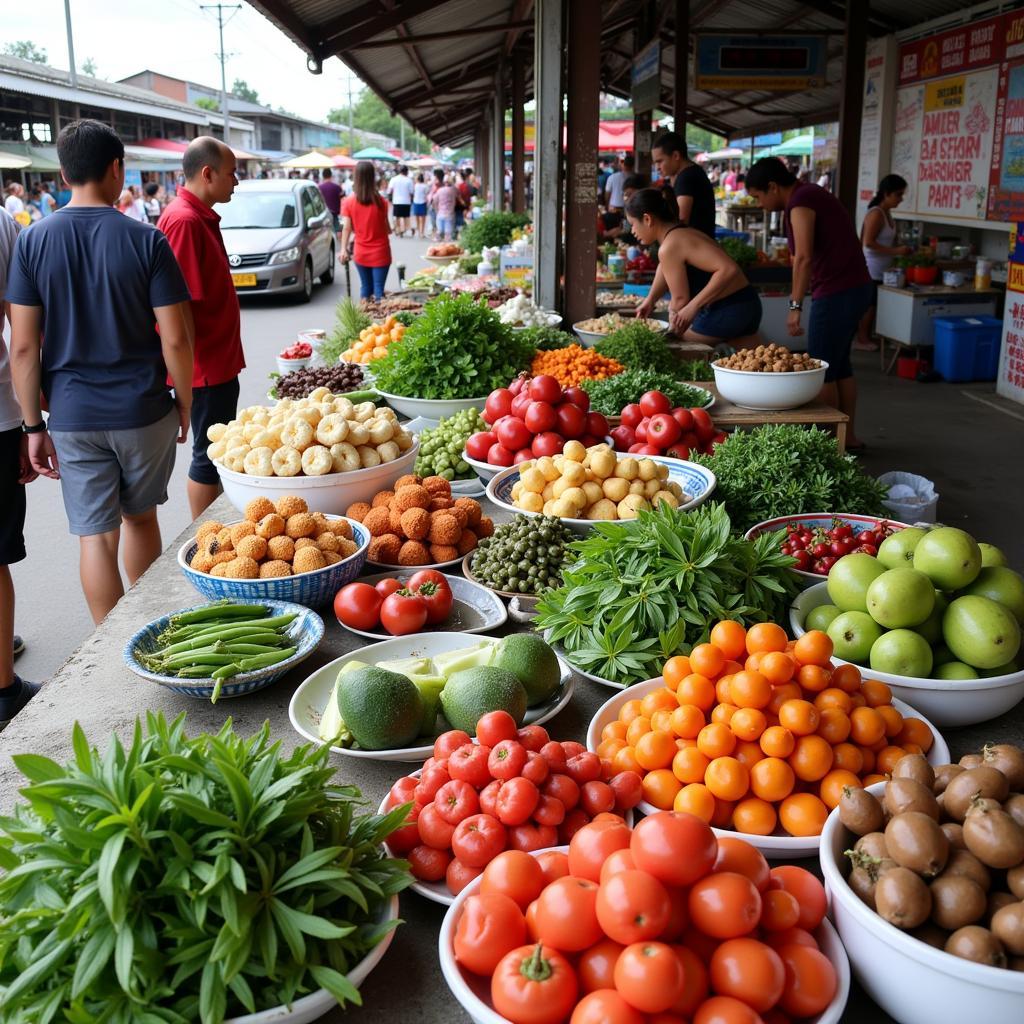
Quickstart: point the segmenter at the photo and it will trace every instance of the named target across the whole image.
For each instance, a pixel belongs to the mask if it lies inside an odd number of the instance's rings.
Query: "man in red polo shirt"
[[[240,311],[219,226],[220,216],[211,208],[217,203],[229,202],[236,184],[236,159],[231,148],[213,137],[199,137],[190,143],[181,160],[186,181],[161,216],[156,226],[166,235],[181,268],[190,293],[194,332],[193,404],[191,410],[193,449],[188,482],[188,496],[193,519],[199,516],[220,494],[219,475],[207,455],[207,430],[212,423],[227,422],[235,417],[239,392],[238,373],[245,366],[240,335]]]

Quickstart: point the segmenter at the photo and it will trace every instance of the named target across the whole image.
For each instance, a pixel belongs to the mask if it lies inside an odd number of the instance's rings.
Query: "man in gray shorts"
[[[121,530],[126,534],[123,555],[129,582],[133,584],[163,550],[155,506],[164,502],[177,446],[187,438],[191,403],[192,349],[188,290],[167,239],[154,226],[123,216],[112,206],[124,188],[124,146],[110,127],[100,122],[82,119],[65,126],[56,142],[62,173],[73,193],[69,205],[19,235],[11,265],[6,298],[11,305],[11,365],[33,470],[52,479],[60,478],[71,533],[80,537],[80,577],[93,620],[99,623],[125,592],[117,561]],[[50,421],[42,419],[40,392],[45,395]],[[167,383],[168,374],[174,385],[173,397]]]

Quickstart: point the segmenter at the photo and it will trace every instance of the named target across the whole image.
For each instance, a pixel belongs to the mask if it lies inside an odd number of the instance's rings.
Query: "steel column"
[[[499,70],[495,81],[494,112],[494,133],[492,137],[492,158],[494,165],[491,181],[492,209],[500,212],[504,207],[504,168],[505,108],[503,67],[499,66]]]
[[[675,56],[673,110],[675,132],[685,139],[687,115],[688,95],[689,27],[689,0],[675,0],[674,7]]]
[[[856,216],[858,186],[860,141],[868,27],[870,16],[868,0],[847,0],[844,42],[844,56],[839,123],[838,158],[836,165],[835,193],[852,217]]]
[[[652,119],[654,111],[634,111],[634,173],[650,175],[652,170],[650,149]],[[633,35],[634,41],[634,55],[642,50],[657,35],[655,6],[652,0],[647,0],[638,6],[636,28]]]
[[[513,57],[512,70],[511,120],[512,151],[511,156],[512,178],[512,210],[518,213],[525,212],[525,72],[522,59]]]

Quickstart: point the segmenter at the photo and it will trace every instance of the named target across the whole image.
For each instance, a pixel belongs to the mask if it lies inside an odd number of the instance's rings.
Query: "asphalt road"
[[[59,483],[40,478],[27,488],[26,560],[12,567],[16,593],[16,631],[26,640],[27,651],[16,660],[16,672],[34,681],[49,678],[93,628],[78,577],[78,541],[69,534]],[[265,401],[269,373],[275,370],[275,354],[294,340],[299,329],[322,327],[329,330],[333,324],[335,304],[346,295],[345,272],[339,266],[333,286],[316,285],[311,303],[302,305],[287,297],[245,299],[242,303],[242,334],[247,366],[241,375],[240,407]],[[165,544],[191,522],[186,493],[189,446],[180,447],[169,489],[169,501],[158,511]],[[395,262],[386,287],[398,288],[396,264],[406,263],[410,274],[425,263],[418,258],[430,243],[409,239],[392,239]],[[358,295],[358,276],[353,267],[351,274],[354,289]]]

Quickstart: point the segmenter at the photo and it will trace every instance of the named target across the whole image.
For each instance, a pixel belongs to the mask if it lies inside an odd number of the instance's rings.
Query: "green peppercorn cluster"
[[[572,558],[567,546],[576,538],[556,517],[518,515],[509,521],[496,526],[493,535],[480,541],[472,559],[471,570],[474,577],[494,589],[522,594],[537,594],[561,585],[561,570]]]

